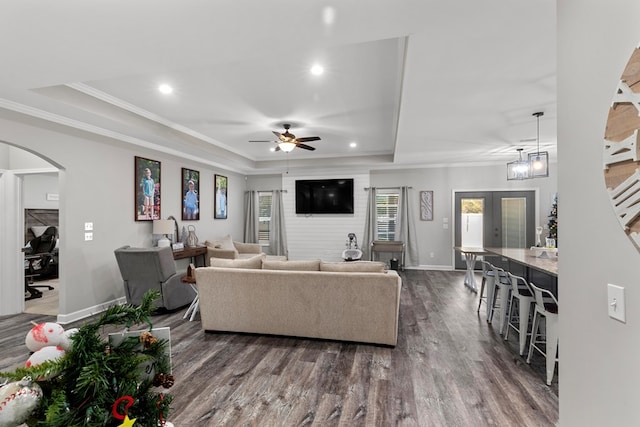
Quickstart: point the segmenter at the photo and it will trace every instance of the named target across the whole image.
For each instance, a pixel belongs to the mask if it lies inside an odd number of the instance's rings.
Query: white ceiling
[[[499,164],[516,159],[516,148],[536,152],[536,111],[545,112],[540,121],[540,145],[554,160],[556,151],[556,51],[555,0],[478,0],[440,1],[422,0],[320,1],[278,0],[179,1],[135,0],[37,2],[33,0],[4,0],[0,20],[2,66],[0,70],[0,107],[137,144],[183,155],[200,162],[248,174],[282,172],[284,168],[400,168],[458,164]],[[248,140],[274,140],[272,130],[283,132],[282,123],[292,123],[291,132],[299,136],[321,136],[321,141],[309,142],[317,151],[271,152],[272,142],[255,143]],[[175,88],[171,96],[161,95],[156,87],[165,81]],[[308,70],[316,62],[326,69],[322,76],[312,76]]]

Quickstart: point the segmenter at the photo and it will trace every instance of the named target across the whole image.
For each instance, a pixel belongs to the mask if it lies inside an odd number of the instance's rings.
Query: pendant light
[[[533,114],[537,119],[537,149],[536,153],[530,153],[528,156],[530,167],[530,178],[544,177],[548,177],[548,152],[540,152],[540,133],[539,129],[540,125],[540,117],[545,114],[542,112],[537,112]]]
[[[527,161],[522,159],[522,148],[518,148],[518,160],[511,162],[507,163],[507,180],[522,180],[531,178],[530,173],[530,163]]]

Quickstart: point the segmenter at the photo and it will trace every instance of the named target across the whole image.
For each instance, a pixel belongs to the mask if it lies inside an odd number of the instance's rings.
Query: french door
[[[477,192],[456,192],[454,197],[455,203],[455,230],[454,234],[455,246],[488,247],[525,248],[535,245],[535,191],[481,191]],[[458,253],[455,258],[455,269],[466,269],[463,257]]]

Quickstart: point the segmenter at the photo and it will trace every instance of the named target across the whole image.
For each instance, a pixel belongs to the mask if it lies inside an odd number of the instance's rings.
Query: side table
[[[181,278],[182,282],[187,284],[191,286],[194,291],[195,291],[196,295],[194,299],[188,308],[183,317],[185,319],[190,316],[190,321],[193,321],[198,310],[199,304],[199,296],[196,282],[194,277],[186,275]]]
[[[190,262],[198,266],[205,266],[206,264],[207,247],[205,246],[190,247],[192,248],[186,247],[183,250],[173,251],[173,256],[174,260],[190,258]],[[198,258],[200,257],[202,262],[198,264]]]

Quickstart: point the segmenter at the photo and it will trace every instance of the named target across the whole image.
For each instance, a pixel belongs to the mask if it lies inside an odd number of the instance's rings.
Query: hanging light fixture
[[[507,180],[522,180],[530,178],[530,165],[528,161],[522,159],[522,148],[518,148],[518,160],[511,162],[507,163]]]
[[[533,114],[537,119],[537,153],[530,153],[528,156],[530,167],[530,172],[531,178],[543,177],[548,177],[549,174],[548,169],[548,152],[540,152],[540,133],[539,129],[540,125],[540,117],[545,114],[542,112],[537,112]]]

